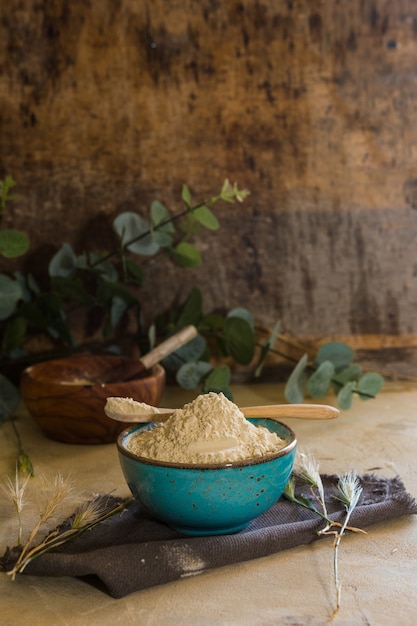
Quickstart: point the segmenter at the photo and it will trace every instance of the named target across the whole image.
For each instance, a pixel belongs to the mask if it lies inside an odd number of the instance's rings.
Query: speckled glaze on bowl
[[[281,497],[292,471],[297,443],[295,435],[285,424],[267,419],[255,419],[250,421],[257,426],[264,426],[288,442],[275,454],[264,457],[262,461],[256,460],[219,465],[185,465],[157,462],[135,455],[128,450],[129,440],[139,435],[141,430],[151,428],[154,424],[136,425],[125,430],[119,435],[117,442],[120,463],[127,483],[132,493],[147,512],[157,519],[164,522],[182,534],[191,536],[216,535],[235,533],[243,529],[254,519],[269,509]]]

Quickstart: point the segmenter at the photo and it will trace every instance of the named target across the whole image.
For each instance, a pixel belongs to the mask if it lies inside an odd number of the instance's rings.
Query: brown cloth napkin
[[[47,553],[32,561],[23,572],[27,575],[80,577],[117,599],[133,592],[193,575],[199,574],[207,570],[272,554],[279,551],[310,543],[321,537],[316,533],[325,526],[317,514],[281,498],[272,508],[255,520],[244,530],[232,535],[197,537],[185,537],[147,515],[137,502],[53,552]],[[360,477],[363,490],[360,500],[348,524],[360,528],[406,515],[417,514],[417,503],[407,491],[399,478],[388,479],[367,474]],[[338,476],[322,475],[331,520],[343,521],[343,507],[333,496]],[[308,496],[308,487],[297,488],[298,493]]]

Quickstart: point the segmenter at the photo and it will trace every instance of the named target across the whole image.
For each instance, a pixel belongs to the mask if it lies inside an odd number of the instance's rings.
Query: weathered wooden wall
[[[0,7],[0,175],[10,174],[17,180],[20,197],[14,206],[13,224],[31,232],[32,249],[41,257],[43,249],[69,240],[79,252],[86,243],[102,247],[112,217],[130,207],[146,213],[154,197],[176,209],[183,181],[201,198],[217,191],[225,177],[252,191],[249,200],[242,205],[225,206],[219,214],[223,229],[200,243],[205,260],[201,269],[179,271],[168,264],[153,264],[149,271],[148,307],[152,312],[166,306],[196,283],[204,289],[207,308],[246,305],[267,326],[278,318],[299,337],[350,336],[359,344],[406,345],[417,343],[417,123],[417,3],[412,0],[348,0],[240,0],[141,0],[9,0]]]

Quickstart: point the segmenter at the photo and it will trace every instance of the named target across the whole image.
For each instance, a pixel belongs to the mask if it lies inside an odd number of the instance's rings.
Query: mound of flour
[[[131,440],[129,448],[134,454],[158,461],[193,464],[204,463],[218,463],[233,462],[254,459],[276,452],[287,443],[278,436],[262,426],[256,426],[249,422],[237,406],[222,394],[210,393],[199,396],[193,401],[176,410],[166,421],[159,424],[152,429],[141,432]],[[219,450],[215,442],[229,441],[234,443],[227,449]]]

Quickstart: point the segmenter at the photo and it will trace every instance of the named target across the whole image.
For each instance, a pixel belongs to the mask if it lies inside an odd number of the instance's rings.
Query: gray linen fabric
[[[142,510],[139,504],[135,503],[121,513],[117,514],[53,552],[47,553],[31,562],[23,572],[28,575],[45,576],[69,576],[82,578],[115,598],[120,598],[133,592],[183,578],[226,565],[258,558],[300,545],[304,545],[320,538],[318,531],[323,528],[323,521],[313,512],[281,498],[271,509],[253,521],[246,529],[232,535],[197,537],[184,537],[164,524],[153,519]],[[417,503],[407,491],[399,477],[390,479],[367,474],[360,477],[363,490],[360,500],[349,522],[351,526],[362,528],[402,516],[417,513]],[[336,476],[322,475],[331,519],[340,522],[343,518],[343,506],[332,496],[337,480]],[[304,486],[297,490],[308,496],[308,487]],[[3,556],[3,569],[7,569]]]

